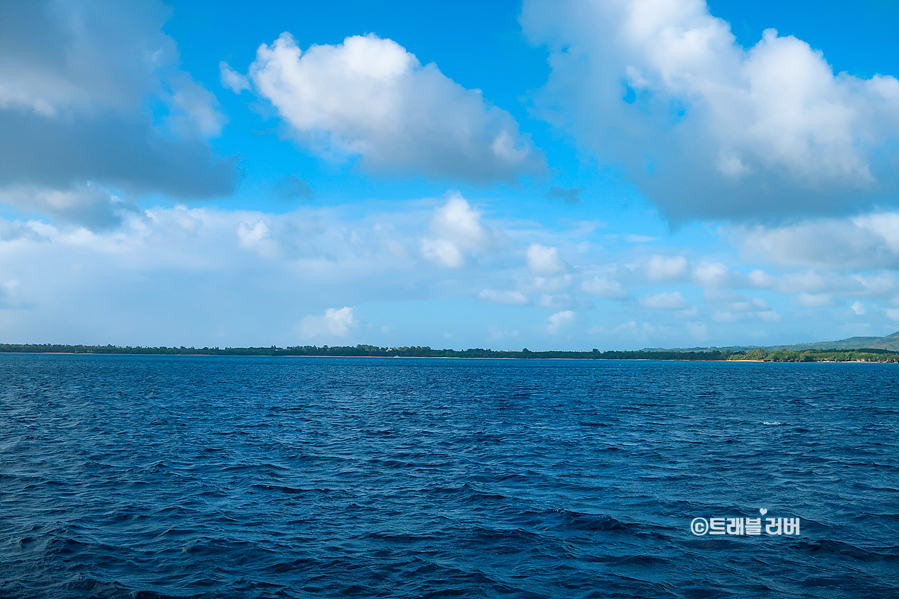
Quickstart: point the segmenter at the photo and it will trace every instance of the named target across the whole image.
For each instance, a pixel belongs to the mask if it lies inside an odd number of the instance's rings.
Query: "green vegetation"
[[[899,353],[889,350],[865,348],[854,350],[811,349],[797,350],[778,350],[767,353],[760,348],[749,351],[736,352],[728,356],[727,360],[759,360],[769,362],[889,362],[894,363],[899,362]]]
[[[600,351],[596,349],[589,352],[565,351],[500,351],[478,348],[462,350],[435,349],[425,346],[386,348],[368,345],[346,346],[315,346],[227,348],[161,347],[137,347],[36,344],[0,344],[0,353],[58,353],[126,355],[212,355],[251,356],[320,356],[343,357],[422,357],[534,359],[642,360],[682,360],[695,361],[748,360],[774,362],[899,362],[899,353],[883,349],[835,350],[806,349],[801,351],[779,350],[768,352],[761,348],[737,351],[712,349],[696,350],[676,350]]]
[[[111,354],[204,355],[277,356],[348,356],[371,357],[439,357],[474,358],[544,359],[548,358],[626,360],[632,359],[655,360],[723,360],[730,352],[726,350],[690,351],[649,350],[631,351],[612,351],[602,352],[595,350],[588,352],[554,351],[531,351],[526,348],[520,351],[499,351],[479,348],[462,350],[438,349],[422,346],[383,348],[369,345],[322,347],[315,346],[230,348],[156,347],[133,347],[68,345],[0,344],[0,352],[35,353]]]
[[[765,351],[761,348],[756,348],[751,350],[743,352],[736,352],[727,357],[728,360],[754,360],[756,361],[765,359],[767,355]]]

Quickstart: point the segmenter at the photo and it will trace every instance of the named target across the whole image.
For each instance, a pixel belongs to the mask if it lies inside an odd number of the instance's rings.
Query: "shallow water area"
[[[888,364],[809,364],[507,360],[38,355],[4,354],[0,364],[0,597],[884,597],[899,596],[899,366]],[[693,518],[759,518],[763,508],[769,517],[800,518],[800,534],[692,534]]]

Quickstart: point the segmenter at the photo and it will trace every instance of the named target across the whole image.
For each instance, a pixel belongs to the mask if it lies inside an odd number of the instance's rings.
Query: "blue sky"
[[[11,2],[0,7],[0,331],[3,342],[224,346],[308,344],[556,349],[621,349],[791,343],[890,333],[899,329],[899,40],[899,3],[886,1],[789,3],[679,0],[527,1],[523,3],[407,2]]]

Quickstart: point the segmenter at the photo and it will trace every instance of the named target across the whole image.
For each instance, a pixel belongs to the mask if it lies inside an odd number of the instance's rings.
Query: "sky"
[[[390,347],[597,350],[786,344],[891,334],[899,323],[899,1],[662,0],[438,2],[207,2],[14,0],[0,4],[0,342],[217,347],[369,344]]]

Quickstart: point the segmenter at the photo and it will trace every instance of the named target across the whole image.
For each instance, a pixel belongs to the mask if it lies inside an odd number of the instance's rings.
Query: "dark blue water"
[[[0,597],[894,597],[899,595],[899,370],[897,365],[638,362],[0,355]],[[689,526],[695,517],[758,517],[762,507],[772,516],[801,518],[799,535],[695,536]]]

